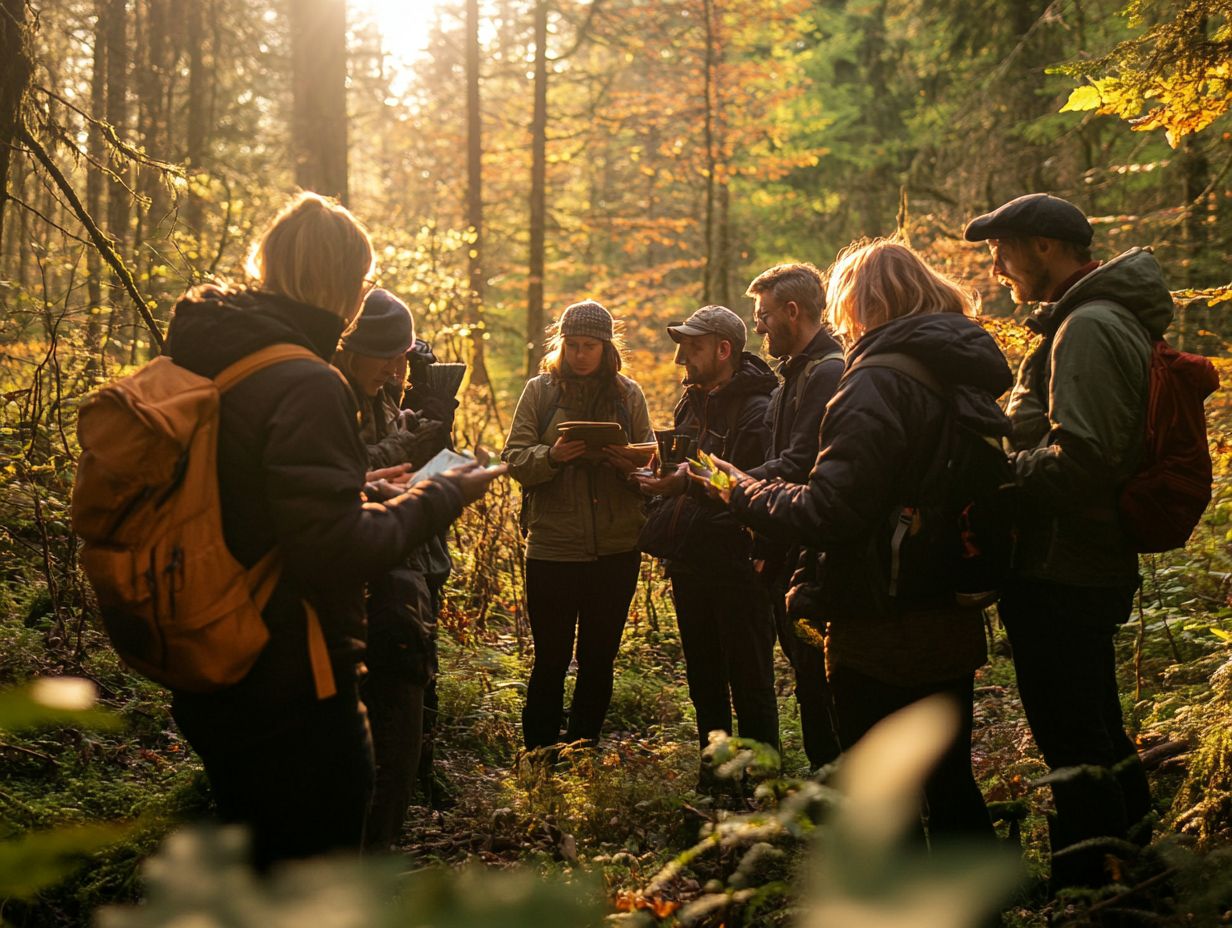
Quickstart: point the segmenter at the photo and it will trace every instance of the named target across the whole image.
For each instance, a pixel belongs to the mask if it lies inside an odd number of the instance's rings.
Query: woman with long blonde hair
[[[731,511],[758,530],[811,548],[808,582],[789,593],[790,610],[827,633],[827,663],[840,741],[845,749],[884,717],[926,696],[945,693],[959,707],[960,733],[925,784],[928,830],[933,842],[958,837],[993,837],[991,824],[972,771],[970,754],[975,670],[986,660],[981,609],[957,606],[953,591],[907,592],[911,562],[899,544],[922,531],[917,515],[948,491],[950,438],[958,428],[995,439],[1007,434],[1009,424],[995,401],[1013,381],[1007,363],[993,339],[973,319],[975,303],[963,288],[932,268],[908,246],[891,238],[857,242],[839,254],[828,279],[828,314],[833,331],[847,342],[846,371],[822,421],[819,454],[806,484],[754,480],[724,464],[734,483],[727,495]]]
[[[292,199],[256,242],[249,263],[249,286],[198,288],[178,303],[168,334],[167,353],[176,364],[212,378],[260,350],[276,345],[297,345],[304,353],[253,372],[222,395],[217,450],[222,529],[227,549],[245,568],[274,563],[278,579],[261,614],[270,637],[254,666],[240,682],[209,694],[173,692],[173,717],[204,764],[221,818],[250,828],[255,862],[262,870],[279,860],[360,847],[372,783],[372,750],[357,681],[364,643],[364,579],[405,559],[411,550],[448,526],[468,501],[481,495],[494,472],[455,471],[422,483],[386,507],[362,502],[368,460],[356,429],[356,397],[328,361],[359,311],[373,267],[373,251],[365,228],[341,205],[306,192]]]

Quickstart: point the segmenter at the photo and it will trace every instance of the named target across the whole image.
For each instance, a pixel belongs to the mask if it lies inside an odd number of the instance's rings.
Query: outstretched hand
[[[684,493],[687,488],[689,471],[686,463],[680,463],[675,471],[662,477],[636,476],[640,491],[645,495],[652,496],[676,496]]]
[[[405,487],[413,474],[413,468],[409,462],[366,472],[365,483],[373,483],[383,480],[395,486]]]
[[[502,464],[489,468],[482,467],[476,461],[453,468],[440,474],[440,478],[449,481],[458,489],[462,496],[465,504],[469,505],[484,496],[493,480],[507,473],[507,465]]]
[[[730,503],[732,488],[737,484],[751,480],[748,474],[737,468],[733,465],[714,455],[710,455],[709,459],[716,471],[725,475],[728,479],[723,486],[718,486],[707,476],[698,474],[688,471],[689,477],[701,485],[711,499],[717,500],[726,504]]]

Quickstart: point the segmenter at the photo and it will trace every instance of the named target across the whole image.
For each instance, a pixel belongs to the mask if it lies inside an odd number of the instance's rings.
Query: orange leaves
[[[616,896],[614,903],[616,911],[625,913],[639,911],[647,911],[660,919],[670,916],[682,907],[682,903],[678,901],[665,899],[659,896],[646,897],[639,891],[619,891]]]

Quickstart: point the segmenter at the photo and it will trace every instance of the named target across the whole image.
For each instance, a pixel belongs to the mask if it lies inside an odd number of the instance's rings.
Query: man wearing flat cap
[[[1149,251],[1137,247],[1103,264],[1091,259],[1092,227],[1081,209],[1047,193],[1016,198],[966,225],[965,239],[990,243],[994,273],[1020,303],[1039,303],[1026,324],[1041,338],[1022,364],[1008,405],[1015,470],[1024,497],[1019,526],[1016,578],[1004,590],[998,607],[1011,643],[1021,697],[1036,742],[1051,769],[1084,767],[1087,771],[1054,782],[1055,821],[1051,822],[1053,853],[1093,838],[1150,840],[1150,793],[1133,741],[1125,733],[1116,682],[1113,635],[1129,617],[1139,581],[1136,551],[1117,521],[1117,489],[1137,470],[1143,450],[1152,345],[1172,320],[1173,302],[1157,261]],[[1053,857],[1052,888],[1106,883],[1105,860],[1110,848],[1093,846]]]
[[[642,549],[665,559],[671,580],[691,700],[696,710],[699,744],[704,748],[713,729],[733,733],[733,706],[740,736],[779,747],[778,716],[773,671],[775,628],[769,591],[755,574],[751,558],[752,535],[721,506],[688,479],[687,465],[663,478],[641,480],[644,492],[660,497],[653,505],[641,541]],[[703,306],[683,322],[668,326],[667,332],[677,346],[675,363],[685,368],[684,392],[674,412],[675,443],[690,457],[706,451],[748,470],[765,462],[770,435],[764,416],[777,379],[763,359],[744,350],[748,330],[738,315],[724,306]],[[709,766],[702,766],[701,786],[707,786],[712,778]]]

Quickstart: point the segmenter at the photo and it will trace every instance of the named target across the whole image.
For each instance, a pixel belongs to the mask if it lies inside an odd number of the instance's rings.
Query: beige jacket
[[[558,561],[594,561],[598,556],[634,551],[644,519],[642,495],[608,464],[575,462],[559,466],[550,461],[548,451],[559,436],[558,423],[572,419],[601,418],[585,408],[566,408],[560,387],[546,373],[529,380],[517,405],[502,457],[523,487],[528,558]],[[619,377],[625,391],[626,416],[618,417],[630,432],[631,442],[654,442],[646,401],[640,387],[631,379]]]

